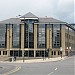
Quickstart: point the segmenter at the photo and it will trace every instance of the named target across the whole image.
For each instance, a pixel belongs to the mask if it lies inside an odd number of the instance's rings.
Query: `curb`
[[[64,58],[57,59],[51,60],[53,59],[46,60],[48,59],[44,60],[37,60],[39,61],[36,60],[32,61],[34,60],[22,62],[23,61],[16,62],[18,61],[14,62],[0,62],[3,63],[14,63],[12,64],[17,63],[39,63],[43,62],[41,63],[46,62],[55,62],[63,60],[66,60],[68,58],[66,57],[62,57]]]

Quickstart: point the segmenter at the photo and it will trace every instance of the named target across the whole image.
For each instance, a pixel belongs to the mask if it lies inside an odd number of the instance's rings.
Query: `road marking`
[[[47,75],[49,75],[53,74],[53,72],[52,72]]]
[[[55,72],[51,72],[47,75],[50,75],[54,73]],[[57,66],[54,70],[56,71],[58,69]]]
[[[57,68],[54,69],[57,70]]]

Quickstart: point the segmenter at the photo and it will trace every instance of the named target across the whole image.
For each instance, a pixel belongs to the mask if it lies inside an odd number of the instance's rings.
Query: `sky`
[[[75,9],[74,11],[75,5],[75,0],[0,0],[0,21],[3,20],[10,18],[13,18],[18,16],[19,15],[23,15],[29,12],[31,12],[35,15],[39,17],[47,17],[45,16],[49,17],[52,17],[59,20],[69,23],[75,23],[75,18],[74,20],[75,16]]]

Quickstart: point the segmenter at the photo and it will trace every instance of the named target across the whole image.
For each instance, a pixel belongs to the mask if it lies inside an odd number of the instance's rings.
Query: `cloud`
[[[17,16],[19,14],[23,15],[27,13],[27,12],[31,12],[37,16],[41,17],[46,16],[53,17],[58,19],[64,21],[64,17],[65,19],[65,21],[70,22],[68,21],[73,22],[72,18],[74,17],[70,15],[73,15],[74,11],[74,0],[38,0],[40,1],[36,0],[0,0],[0,12],[1,10],[0,15],[0,20],[3,19],[5,19],[11,17]],[[69,15],[71,17],[73,17],[68,19]]]
[[[59,0],[57,8],[57,12],[56,13],[59,18],[64,21],[70,23],[74,22],[74,0]]]

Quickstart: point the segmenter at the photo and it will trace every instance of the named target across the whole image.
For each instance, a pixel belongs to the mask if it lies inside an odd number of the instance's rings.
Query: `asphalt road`
[[[0,63],[0,74],[3,74],[12,70],[15,69],[16,66],[7,64]]]
[[[14,65],[15,66],[16,65],[21,66],[21,69],[18,71],[14,73],[10,74],[11,75],[75,75],[74,68],[75,70],[75,61],[74,63],[75,59],[75,56],[72,56],[70,57],[65,60],[54,62],[51,61],[51,62],[35,63],[31,63],[25,64],[27,63],[21,64],[23,63],[19,64],[8,64],[10,65]],[[8,65],[7,63],[6,65]]]

